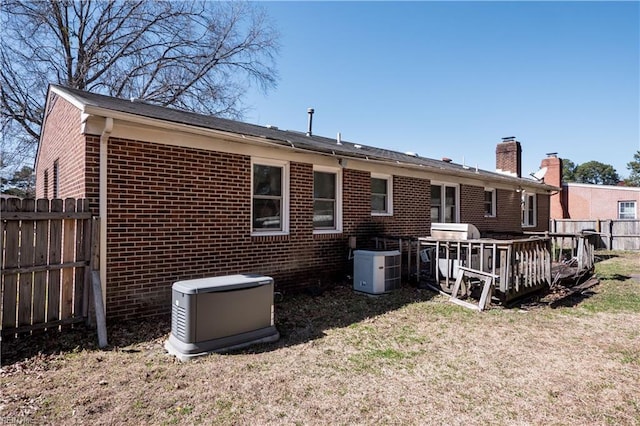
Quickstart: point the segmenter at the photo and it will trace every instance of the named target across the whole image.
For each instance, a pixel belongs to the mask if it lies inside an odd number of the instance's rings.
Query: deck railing
[[[529,235],[547,236],[551,238],[552,252],[552,262],[557,263],[565,263],[569,262],[574,263],[579,273],[590,270],[594,267],[595,261],[595,252],[601,237],[600,233],[591,231],[584,231],[577,233],[555,233],[531,234]]]
[[[502,240],[485,239],[469,240],[442,240],[428,237],[418,239],[419,248],[416,260],[420,266],[419,271],[419,278],[425,278],[437,281],[446,291],[451,289],[459,272],[457,268],[461,266],[490,273],[498,276],[495,289],[497,296],[507,301],[551,284],[552,275],[551,270],[552,255],[551,250],[551,239],[547,237],[533,237],[524,239]]]

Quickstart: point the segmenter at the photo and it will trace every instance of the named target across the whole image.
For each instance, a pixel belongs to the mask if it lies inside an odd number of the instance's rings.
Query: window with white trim
[[[492,188],[484,188],[484,217],[496,217],[496,190]]]
[[[431,223],[455,223],[459,222],[459,186],[454,184],[431,182]]]
[[[636,201],[618,201],[618,219],[637,219],[636,210]]]
[[[536,203],[536,194],[532,194],[523,192],[522,195],[522,227],[535,227],[537,223],[536,220],[536,210],[537,212]]]
[[[256,235],[275,234],[286,234],[289,230],[289,192],[288,188],[289,176],[288,162],[264,159],[252,159],[252,234]]]
[[[393,196],[392,191],[392,176],[371,173],[371,215],[393,215],[392,200]]]
[[[340,169],[327,167],[315,166],[313,174],[314,181],[313,192],[313,219],[314,233],[321,233],[342,232],[342,177]]]

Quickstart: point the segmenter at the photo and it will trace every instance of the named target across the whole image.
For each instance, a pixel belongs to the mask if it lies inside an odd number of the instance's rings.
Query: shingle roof
[[[262,138],[270,142],[313,152],[332,154],[338,156],[381,161],[394,165],[409,165],[431,171],[466,176],[473,179],[483,178],[494,181],[501,181],[515,185],[524,183],[546,189],[555,189],[555,187],[538,183],[529,179],[518,178],[495,172],[466,167],[458,164],[406,154],[386,149],[354,143],[342,140],[340,145],[335,139],[314,135],[308,137],[305,133],[262,126],[159,106],[142,102],[116,98],[56,85],[51,85],[57,90],[68,94],[84,105],[96,107],[128,114],[209,129]]]

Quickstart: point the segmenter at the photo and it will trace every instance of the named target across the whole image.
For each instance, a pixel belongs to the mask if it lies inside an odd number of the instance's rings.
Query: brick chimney
[[[496,171],[514,176],[521,177],[522,167],[522,151],[520,143],[513,137],[506,137],[496,146]]]
[[[544,183],[562,188],[562,176],[563,168],[562,159],[557,156],[557,153],[548,153],[546,158],[541,161],[541,169],[546,168],[543,179]],[[559,193],[551,195],[550,200],[550,218],[553,219],[569,218],[566,203],[566,189],[563,188],[563,191]]]
[[[547,168],[543,178],[544,183],[560,187],[562,186],[562,159],[557,156],[557,153],[548,153],[546,158],[541,161],[541,168]]]

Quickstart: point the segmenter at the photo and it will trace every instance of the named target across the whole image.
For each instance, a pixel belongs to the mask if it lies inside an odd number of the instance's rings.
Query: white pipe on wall
[[[100,137],[99,175],[99,204],[100,226],[99,258],[100,266],[100,280],[102,284],[102,294],[103,304],[106,313],[106,297],[107,275],[107,155],[108,141],[113,128],[113,118],[106,116],[104,128]]]

